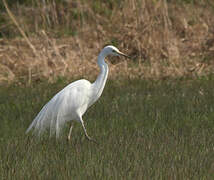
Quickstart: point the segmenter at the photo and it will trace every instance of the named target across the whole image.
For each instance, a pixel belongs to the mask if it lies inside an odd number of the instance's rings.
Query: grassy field
[[[45,0],[41,1],[29,0],[2,0],[0,4],[0,147],[0,179],[96,179],[214,179],[214,76],[210,76],[214,71],[214,38],[213,34],[214,24],[214,0],[172,0],[162,1],[158,0],[76,1]],[[131,56],[131,60],[118,60],[108,61],[110,68],[110,76],[103,94],[100,100],[90,108],[83,118],[89,135],[98,141],[99,145],[86,141],[81,124],[75,123],[71,141],[67,142],[67,136],[70,124],[67,124],[59,140],[48,138],[48,133],[38,139],[30,134],[26,136],[25,131],[41,108],[52,96],[70,82],[69,78],[87,77],[92,80],[97,76],[98,68],[96,61],[98,53],[107,44],[112,44],[116,46],[123,52]],[[58,78],[56,77],[68,77],[68,79]]]
[[[97,179],[214,179],[214,95],[213,91],[214,87],[214,82],[212,76],[211,78],[196,80],[153,81],[145,80],[126,80],[108,81],[101,99],[92,107],[88,111],[83,117],[86,123],[86,127],[90,136],[94,137],[99,142],[99,146],[85,139],[80,123],[75,123],[71,142],[67,142],[66,138],[69,128],[69,123],[65,128],[60,140],[56,141],[56,138],[49,139],[47,135],[42,136],[41,140],[31,135],[25,135],[25,131],[35,116],[44,104],[58,91],[69,82],[62,79],[53,84],[43,82],[24,87],[20,86],[12,85],[8,87],[0,88],[0,179]]]

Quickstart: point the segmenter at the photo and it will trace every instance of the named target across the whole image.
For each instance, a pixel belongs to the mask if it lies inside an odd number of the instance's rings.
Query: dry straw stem
[[[3,0],[3,3],[9,16],[14,24],[15,24],[18,29],[23,37],[26,41],[29,46],[33,51],[33,52],[35,55],[36,57],[37,53],[35,48],[27,37],[25,33],[20,26],[13,15],[9,9],[7,4],[5,0]]]

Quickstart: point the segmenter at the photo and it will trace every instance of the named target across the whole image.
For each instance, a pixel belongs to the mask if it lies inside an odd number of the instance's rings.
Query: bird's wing
[[[50,133],[53,134],[56,132],[56,128],[57,120],[60,116],[63,103],[65,100],[62,96],[56,96],[59,94],[56,94],[41,110],[35,118],[29,127],[26,132],[27,134],[33,127],[34,129],[34,133],[38,134],[39,135],[43,133],[45,129],[50,128]]]
[[[35,133],[39,134],[43,133],[45,129],[50,128],[50,135],[56,134],[58,136],[62,128],[66,121],[74,119],[76,115],[77,110],[79,110],[79,109],[84,113],[87,108],[87,104],[90,99],[90,89],[91,85],[89,81],[83,80],[79,80],[66,86],[66,87],[55,95],[42,109],[35,118],[29,127],[26,132],[27,134],[33,127]],[[85,109],[81,109],[82,108],[86,108]]]

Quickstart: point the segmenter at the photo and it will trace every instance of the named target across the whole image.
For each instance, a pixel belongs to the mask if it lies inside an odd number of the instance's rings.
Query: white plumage
[[[83,115],[90,106],[95,103],[102,93],[108,76],[108,66],[104,60],[107,55],[112,55],[116,56],[121,55],[127,57],[128,56],[120,52],[116,47],[112,46],[106,46],[100,53],[98,57],[98,64],[100,68],[100,73],[97,78],[95,82],[91,84],[89,81],[83,79],[74,82],[68,85],[54,96],[42,109],[38,114],[29,127],[26,132],[27,134],[34,127],[34,133],[41,135],[45,129],[50,129],[50,136],[56,135],[57,139],[59,137],[61,129],[62,129],[64,124],[69,121],[75,120],[81,123],[86,136],[88,140],[95,141],[88,136],[82,117]],[[72,125],[69,132],[68,139],[70,140],[71,133],[72,129]]]

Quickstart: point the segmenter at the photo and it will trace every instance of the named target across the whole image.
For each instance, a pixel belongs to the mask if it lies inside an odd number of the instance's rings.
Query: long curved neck
[[[97,78],[95,82],[93,84],[93,102],[95,102],[101,95],[103,91],[104,87],[105,86],[108,75],[109,69],[108,70],[108,65],[106,64],[104,60],[105,60],[106,55],[101,52],[98,57],[98,64],[100,69],[100,73]]]

